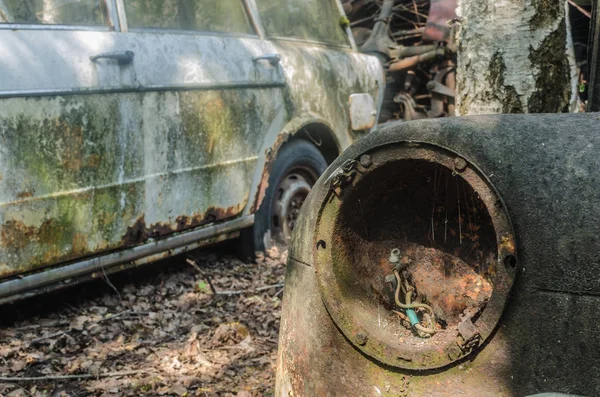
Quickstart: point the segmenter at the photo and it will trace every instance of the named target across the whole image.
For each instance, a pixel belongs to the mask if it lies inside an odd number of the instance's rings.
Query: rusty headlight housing
[[[436,145],[414,142],[377,147],[345,163],[329,177],[330,191],[320,208],[314,240],[314,259],[320,291],[327,311],[339,329],[355,347],[381,363],[406,369],[437,369],[465,357],[489,337],[499,320],[515,278],[516,257],[514,232],[504,204],[487,177],[472,163],[449,150]],[[436,333],[428,338],[419,337],[402,318],[401,311],[394,303],[393,294],[385,280],[394,270],[387,258],[396,246],[416,290],[415,297],[433,307],[437,318]]]

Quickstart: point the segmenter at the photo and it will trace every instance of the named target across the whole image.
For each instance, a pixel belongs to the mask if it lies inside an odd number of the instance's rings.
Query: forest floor
[[[273,249],[267,256],[260,256],[255,263],[244,263],[220,251],[197,252],[159,264],[47,295],[0,307],[0,396],[136,396],[140,395],[165,396],[273,396],[277,342],[286,255]]]

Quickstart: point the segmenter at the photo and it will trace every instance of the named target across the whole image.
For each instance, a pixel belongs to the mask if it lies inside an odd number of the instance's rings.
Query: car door
[[[127,24],[123,50],[133,51],[136,55],[134,66],[138,84],[145,89],[141,104],[142,132],[144,136],[145,206],[142,223],[150,236],[157,236],[236,216],[244,209],[249,198],[250,186],[263,136],[277,118],[281,119],[283,104],[281,91],[284,81],[278,61],[270,44],[259,38],[244,2],[240,0],[181,1],[123,0]]]
[[[282,78],[275,58],[257,59],[269,53],[268,43],[259,40],[241,0],[191,2],[187,1],[111,0],[0,0],[0,220],[0,277],[139,244],[174,232],[237,216],[246,203],[262,134],[280,119]]]
[[[115,240],[106,235],[107,218],[95,218],[98,214],[106,215],[109,206],[103,197],[118,195],[118,189],[119,170],[127,165],[117,163],[129,151],[129,147],[114,145],[109,155],[105,148],[118,139],[119,97],[114,92],[133,84],[133,75],[128,67],[114,62],[93,62],[89,57],[113,51],[119,39],[115,31],[116,9],[112,3],[99,0],[0,0],[0,277],[31,270],[38,267],[116,247]],[[122,227],[127,223],[119,219],[122,211],[116,211],[114,225]]]

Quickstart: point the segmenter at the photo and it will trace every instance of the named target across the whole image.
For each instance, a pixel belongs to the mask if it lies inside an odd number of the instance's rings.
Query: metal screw
[[[360,165],[366,168],[370,167],[372,163],[371,158],[370,156],[365,154],[366,155],[362,155],[359,160]]]
[[[355,336],[355,341],[356,341],[358,345],[362,346],[366,345],[368,339],[366,335],[359,333],[358,332]]]
[[[454,159],[454,166],[455,170],[461,172],[465,170],[467,166],[467,164],[466,160],[460,157],[458,157]]]

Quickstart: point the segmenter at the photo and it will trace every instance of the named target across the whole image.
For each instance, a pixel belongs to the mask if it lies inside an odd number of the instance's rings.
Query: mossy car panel
[[[294,39],[261,37],[261,19],[253,2],[242,3],[252,28],[239,34],[217,31],[194,32],[187,24],[179,30],[127,25],[126,7],[117,0],[106,3],[101,26],[82,26],[60,19],[61,25],[42,20],[24,23],[7,15],[12,3],[0,2],[0,81],[0,279],[16,283],[14,277],[74,266],[83,261],[151,245],[160,253],[162,242],[175,240],[200,228],[234,236],[229,228],[209,229],[213,226],[245,218],[239,225],[250,225],[269,172],[269,165],[282,143],[292,135],[313,142],[330,159],[367,131],[351,131],[347,100],[352,93],[366,93],[379,100],[384,84],[383,70],[375,58],[356,53],[349,36],[346,45],[304,42]],[[47,279],[23,287],[28,290],[62,279],[49,271]],[[6,283],[0,282],[0,298],[14,293],[15,289],[1,289]],[[111,258],[111,266],[123,261]],[[338,27],[345,36],[347,29]]]

